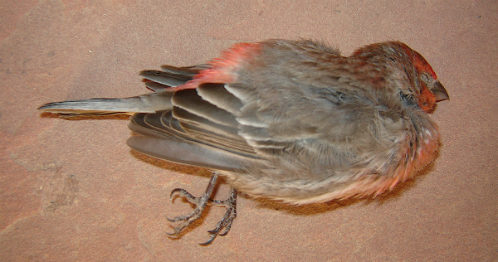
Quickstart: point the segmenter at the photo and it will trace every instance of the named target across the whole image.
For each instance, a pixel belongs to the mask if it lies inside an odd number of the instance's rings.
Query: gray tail
[[[44,112],[54,113],[64,115],[95,115],[118,114],[123,113],[127,114],[140,113],[153,113],[157,111],[171,109],[171,97],[173,96],[173,92],[169,91],[161,91],[163,92],[152,93],[139,96],[124,98],[96,98],[81,100],[56,102],[48,103],[38,108]]]
[[[177,67],[164,65],[161,71],[155,70],[146,70],[139,73],[145,80],[146,87],[155,92],[139,96],[124,98],[96,98],[73,101],[54,102],[43,105],[37,109],[50,113],[55,113],[64,116],[79,116],[84,115],[89,116],[98,115],[121,114],[146,113],[152,113],[163,110],[172,109],[171,100],[174,91],[169,88],[184,84],[188,81],[201,70],[208,67],[207,65],[201,65],[189,67]]]

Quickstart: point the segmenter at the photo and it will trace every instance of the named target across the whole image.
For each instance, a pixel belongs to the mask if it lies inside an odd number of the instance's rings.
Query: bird
[[[193,222],[200,218],[207,205],[226,206],[226,212],[209,234],[209,239],[203,245],[211,244],[218,235],[223,236],[228,233],[237,214],[236,203],[238,193],[279,201],[292,205],[299,205],[351,198],[374,196],[393,189],[395,185],[408,179],[435,160],[440,144],[438,126],[430,117],[438,102],[449,99],[448,93],[425,58],[406,44],[398,41],[379,42],[361,47],[348,56],[322,42],[305,39],[292,40],[271,39],[258,42],[238,43],[223,51],[219,57],[202,64],[191,66],[162,65],[161,70],[143,70],[140,74],[150,92],[142,95],[125,98],[98,98],[48,103],[38,108],[42,111],[64,117],[130,114],[129,128],[134,132],[126,143],[134,150],[166,161],[205,168],[211,171],[211,177],[205,192],[197,197],[182,188],[172,189],[170,198],[182,197],[195,206],[191,213],[167,219],[176,225],[170,236],[177,237]],[[232,187],[225,201],[212,199],[213,191],[221,176]]]

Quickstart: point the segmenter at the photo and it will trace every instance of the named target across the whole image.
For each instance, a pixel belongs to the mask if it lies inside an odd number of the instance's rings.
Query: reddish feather
[[[194,78],[193,80],[189,81],[183,85],[175,87],[174,90],[193,89],[204,83],[229,83],[235,81],[236,77],[236,72],[243,62],[247,60],[252,56],[256,55],[261,50],[261,43],[238,43],[222,53],[221,58],[216,58],[209,62],[211,68],[200,71]]]

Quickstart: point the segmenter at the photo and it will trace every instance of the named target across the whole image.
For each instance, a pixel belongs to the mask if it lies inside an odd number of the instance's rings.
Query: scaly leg
[[[171,191],[170,198],[173,199],[177,196],[182,197],[195,206],[195,209],[189,214],[172,218],[173,219],[167,218],[171,222],[182,222],[174,228],[174,232],[167,234],[173,237],[177,237],[185,228],[198,219],[199,219],[207,204],[226,207],[227,209],[223,218],[219,221],[214,229],[209,231],[210,235],[210,239],[200,245],[209,245],[218,235],[223,236],[229,232],[231,225],[237,214],[236,211],[236,205],[237,191],[232,188],[228,199],[224,200],[211,200],[210,198],[216,185],[218,174],[214,173],[210,180],[205,192],[201,197],[195,197],[183,188],[177,188]]]

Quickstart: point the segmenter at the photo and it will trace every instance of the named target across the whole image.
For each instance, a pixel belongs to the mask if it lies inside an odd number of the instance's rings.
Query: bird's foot
[[[205,242],[199,244],[204,245],[209,245],[218,235],[223,236],[229,232],[233,221],[236,217],[236,206],[237,192],[235,189],[231,189],[229,198],[225,200],[214,200],[210,199],[217,181],[218,176],[215,172],[211,178],[204,194],[200,197],[195,197],[183,188],[177,188],[172,191],[170,195],[170,199],[174,199],[178,196],[183,198],[195,206],[194,210],[190,213],[186,215],[179,216],[172,218],[167,218],[171,223],[180,222],[174,229],[174,233],[167,233],[171,237],[178,237],[183,230],[196,220],[200,218],[207,204],[226,207],[227,209],[223,217],[216,225],[214,229],[208,231],[210,234],[210,238]]]

